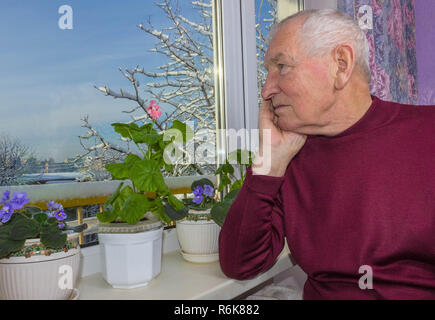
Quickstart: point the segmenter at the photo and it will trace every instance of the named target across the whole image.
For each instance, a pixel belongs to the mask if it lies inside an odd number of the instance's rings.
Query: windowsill
[[[199,264],[191,263],[184,260],[178,249],[174,250],[173,246],[171,247],[172,251],[165,250],[165,243],[162,258],[161,273],[146,286],[144,287],[132,289],[114,289],[105,281],[99,272],[94,274],[86,275],[80,279],[79,286],[80,295],[78,299],[85,300],[149,300],[153,299],[158,300],[199,300],[203,299],[218,300],[228,300],[239,296],[253,288],[278,275],[293,266],[289,258],[289,254],[288,247],[286,246],[273,267],[267,271],[253,279],[241,281],[228,278],[222,272],[218,261],[213,263]]]

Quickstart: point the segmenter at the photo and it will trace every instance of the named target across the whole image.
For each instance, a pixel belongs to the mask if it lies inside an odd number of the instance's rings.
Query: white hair
[[[355,63],[361,70],[366,79],[370,82],[369,48],[367,39],[364,32],[354,20],[346,14],[334,9],[314,9],[299,12],[284,19],[272,28],[268,36],[269,41],[278,30],[286,23],[299,17],[304,18],[299,35],[301,45],[301,49],[311,57],[316,56],[323,56],[329,53],[337,46],[344,43],[349,43],[353,44],[355,51]]]

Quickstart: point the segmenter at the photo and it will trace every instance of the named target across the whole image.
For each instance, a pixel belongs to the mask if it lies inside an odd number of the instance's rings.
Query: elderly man
[[[273,31],[264,63],[269,74],[262,90],[264,101],[260,109],[259,120],[260,132],[270,132],[270,139],[260,138],[260,150],[255,163],[248,171],[245,182],[228,214],[220,235],[220,261],[223,272],[231,278],[249,279],[270,268],[282,250],[286,237],[294,261],[309,275],[304,287],[304,299],[435,299],[435,106],[418,107],[383,101],[369,94],[370,78],[367,43],[364,34],[352,19],[339,12],[331,10],[309,10],[284,19]]]

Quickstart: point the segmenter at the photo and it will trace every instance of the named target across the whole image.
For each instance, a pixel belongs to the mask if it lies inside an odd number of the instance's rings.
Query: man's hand
[[[306,140],[306,135],[299,134],[294,132],[281,130],[276,124],[277,118],[273,111],[273,107],[270,101],[267,100],[262,103],[259,113],[259,129],[260,137],[259,152],[254,161],[252,168],[254,174],[265,175],[279,177],[283,176],[289,163],[304,145]]]

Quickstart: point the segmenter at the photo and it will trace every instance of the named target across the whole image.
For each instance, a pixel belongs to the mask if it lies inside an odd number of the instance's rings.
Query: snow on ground
[[[116,180],[112,181],[92,182],[75,182],[59,183],[36,185],[2,186],[0,188],[0,195],[6,190],[10,190],[12,192],[26,192],[29,199],[33,202],[42,202],[50,200],[59,200],[78,199],[99,196],[106,196],[112,194],[116,189],[121,181]],[[164,178],[169,188],[175,188],[190,187],[193,181],[203,178],[208,178],[216,185],[217,180],[215,176],[188,176],[184,177],[174,177]]]

